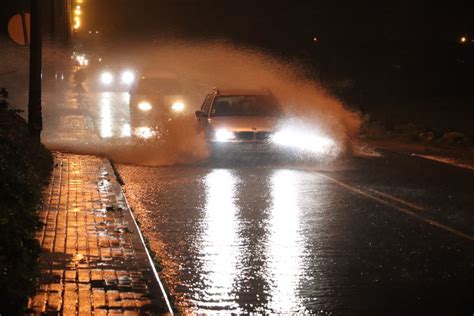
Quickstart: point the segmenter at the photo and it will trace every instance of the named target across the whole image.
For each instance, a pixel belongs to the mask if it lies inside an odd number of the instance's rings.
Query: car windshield
[[[182,90],[181,84],[177,80],[161,78],[150,78],[148,79],[141,79],[135,89],[135,93],[146,94],[151,94],[158,93],[166,95],[181,94]]]
[[[281,115],[281,110],[275,98],[269,95],[236,95],[232,96],[218,96],[215,101],[211,111],[211,116],[277,116]]]

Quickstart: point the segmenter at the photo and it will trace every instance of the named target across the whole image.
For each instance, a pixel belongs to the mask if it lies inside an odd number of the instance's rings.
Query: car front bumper
[[[283,152],[282,148],[270,142],[263,142],[249,141],[245,142],[241,141],[225,142],[214,141],[210,141],[210,146],[213,153],[233,153],[237,154],[242,153],[271,153],[279,153]]]

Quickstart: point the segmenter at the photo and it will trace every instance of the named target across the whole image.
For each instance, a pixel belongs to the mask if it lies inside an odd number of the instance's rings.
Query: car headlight
[[[103,84],[108,85],[112,83],[114,78],[113,77],[112,73],[108,72],[103,72],[100,77],[100,79]]]
[[[128,70],[126,71],[124,71],[121,75],[121,81],[123,84],[130,85],[135,81],[135,75],[132,71]]]
[[[275,133],[272,137],[272,142],[278,145],[297,149],[310,152],[319,154],[328,153],[333,149],[335,145],[334,141],[330,138],[312,133],[311,131],[286,129]]]
[[[182,102],[174,102],[171,107],[173,111],[178,112],[182,112],[185,108],[185,104]]]
[[[138,108],[142,111],[148,111],[152,109],[152,105],[148,102],[147,101],[143,101],[138,104]]]
[[[234,139],[235,139],[235,134],[232,132],[225,129],[217,129],[215,132],[215,138],[216,140],[221,142],[228,141]]]

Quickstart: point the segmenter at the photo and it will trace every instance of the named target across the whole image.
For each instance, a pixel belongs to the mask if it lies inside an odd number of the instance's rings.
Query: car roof
[[[225,96],[238,95],[269,95],[271,94],[269,90],[263,89],[216,89],[217,93],[217,95]]]

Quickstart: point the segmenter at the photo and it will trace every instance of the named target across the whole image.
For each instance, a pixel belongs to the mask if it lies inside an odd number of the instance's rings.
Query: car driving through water
[[[158,135],[166,131],[167,125],[172,120],[186,111],[187,105],[186,97],[184,94],[183,84],[174,78],[162,77],[153,77],[147,78],[143,77],[134,85],[130,91],[130,101],[129,105],[130,111],[130,121],[133,135],[143,138],[147,138]]]
[[[275,96],[267,89],[258,90],[228,89],[229,90],[213,89],[206,97],[199,111],[195,112],[199,130],[205,133],[213,156],[237,153],[269,153],[307,155],[319,155],[333,150],[335,145],[331,139],[319,133],[312,127],[300,121],[290,118],[289,114],[285,112]]]
[[[268,152],[272,150],[271,137],[283,115],[282,109],[271,93],[267,90],[223,90],[215,89],[207,95],[199,111],[196,111],[196,116],[198,120],[198,127],[205,133],[214,154],[225,152]]]

